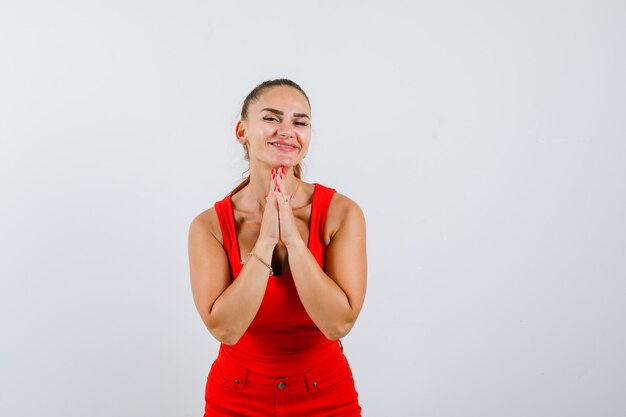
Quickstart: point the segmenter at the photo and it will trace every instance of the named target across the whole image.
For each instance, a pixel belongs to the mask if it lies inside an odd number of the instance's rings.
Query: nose
[[[293,128],[290,122],[288,121],[283,121],[279,126],[277,132],[279,136],[284,137],[291,137],[293,134]]]

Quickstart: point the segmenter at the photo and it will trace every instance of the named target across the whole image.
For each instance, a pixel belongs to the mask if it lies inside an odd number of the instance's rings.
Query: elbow
[[[346,336],[351,330],[354,324],[354,321],[349,321],[347,322],[338,323],[332,326],[330,326],[323,331],[324,336],[328,339],[333,341],[338,340]]]
[[[231,346],[235,345],[239,340],[239,338],[225,338],[221,340],[217,339],[221,342],[220,343],[230,346]]]
[[[209,328],[209,331],[213,337],[221,343],[227,345],[232,346],[236,344],[240,339],[241,335],[237,335],[233,332],[226,329],[214,328]]]
[[[210,322],[212,321],[208,319],[205,320],[205,324],[211,335],[219,342],[230,346],[234,345],[238,342],[242,335],[241,333],[237,332],[233,329],[225,326]]]

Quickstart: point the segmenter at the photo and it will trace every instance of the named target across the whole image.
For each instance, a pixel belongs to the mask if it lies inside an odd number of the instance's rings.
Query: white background
[[[368,222],[369,288],[363,312],[344,345],[353,369],[365,416],[593,417],[626,415],[626,190],[626,5],[620,1],[439,1],[435,2],[363,1],[5,1],[0,2],[0,415],[9,417],[202,416],[205,377],[218,348],[196,313],[190,292],[186,236],[192,218],[223,197],[239,182],[246,167],[233,131],[242,100],[255,85],[269,78],[289,77],[305,88],[312,102],[313,140],[305,168],[305,180],[334,187],[360,204]]]

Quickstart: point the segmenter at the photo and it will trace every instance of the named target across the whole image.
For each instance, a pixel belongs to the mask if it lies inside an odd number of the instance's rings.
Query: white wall
[[[217,348],[193,307],[188,275],[187,232],[191,219],[228,193],[246,167],[232,131],[242,99],[258,82],[285,76],[301,84],[312,100],[314,133],[305,179],[332,186],[361,204],[368,221],[369,284],[365,307],[353,332],[344,340],[366,416],[588,417],[626,415],[626,306],[626,220],[626,95],[625,2],[613,1],[454,2],[128,1],[3,1],[0,6],[0,416],[201,416],[205,378]]]

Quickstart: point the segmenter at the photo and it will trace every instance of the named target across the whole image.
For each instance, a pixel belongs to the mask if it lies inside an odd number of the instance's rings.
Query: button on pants
[[[206,405],[204,417],[271,417],[361,417],[361,410],[350,367],[343,353],[338,353],[320,365],[303,374],[281,378],[270,378],[253,373],[237,365],[222,355],[213,363],[207,379],[205,394]]]

